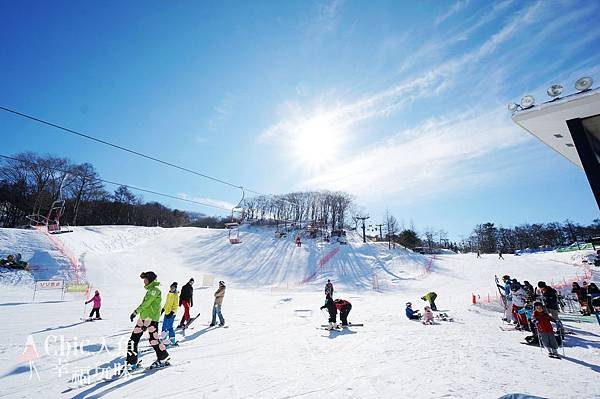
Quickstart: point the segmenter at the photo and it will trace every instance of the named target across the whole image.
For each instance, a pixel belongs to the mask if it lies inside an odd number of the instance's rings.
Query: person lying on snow
[[[406,308],[405,312],[408,319],[413,320],[420,320],[422,316],[419,312],[420,312],[418,309],[413,311],[411,302],[407,302],[406,304]]]

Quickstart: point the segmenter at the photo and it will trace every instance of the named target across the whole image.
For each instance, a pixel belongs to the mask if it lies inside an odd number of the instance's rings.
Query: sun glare
[[[326,117],[316,117],[309,120],[302,125],[298,131],[295,143],[291,143],[295,157],[303,166],[307,166],[313,169],[318,169],[334,162],[341,143],[341,133],[339,129],[331,119]]]

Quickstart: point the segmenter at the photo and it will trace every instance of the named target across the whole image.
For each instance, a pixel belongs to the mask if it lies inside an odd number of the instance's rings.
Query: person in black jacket
[[[191,319],[190,315],[189,310],[193,305],[193,288],[194,280],[192,277],[187,284],[182,287],[179,299],[179,306],[184,306],[184,314],[179,324],[178,329],[184,327],[186,323]]]
[[[333,300],[331,296],[332,295],[327,295],[326,300],[324,305],[320,307],[321,310],[325,308],[328,310],[329,314],[329,329],[331,329],[335,328],[336,322],[337,310],[336,305]]]
[[[544,304],[548,312],[555,320],[559,320],[558,312],[559,314],[558,296],[557,291],[553,288],[549,286],[543,281],[538,281],[538,288],[540,289],[543,299]]]

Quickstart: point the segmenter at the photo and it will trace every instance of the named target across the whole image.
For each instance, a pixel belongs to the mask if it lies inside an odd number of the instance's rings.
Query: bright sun
[[[342,143],[340,130],[332,120],[327,117],[319,116],[311,119],[304,123],[299,129],[294,143],[290,143],[293,149],[295,159],[300,161],[302,165],[307,166],[313,169],[318,169],[334,162],[339,149]]]

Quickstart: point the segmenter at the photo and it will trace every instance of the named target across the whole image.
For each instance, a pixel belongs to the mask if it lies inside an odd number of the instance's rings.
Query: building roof
[[[600,114],[600,87],[567,96],[535,106],[531,108],[514,112],[512,116],[513,121],[583,170],[582,164],[566,123],[567,119],[584,118]]]

